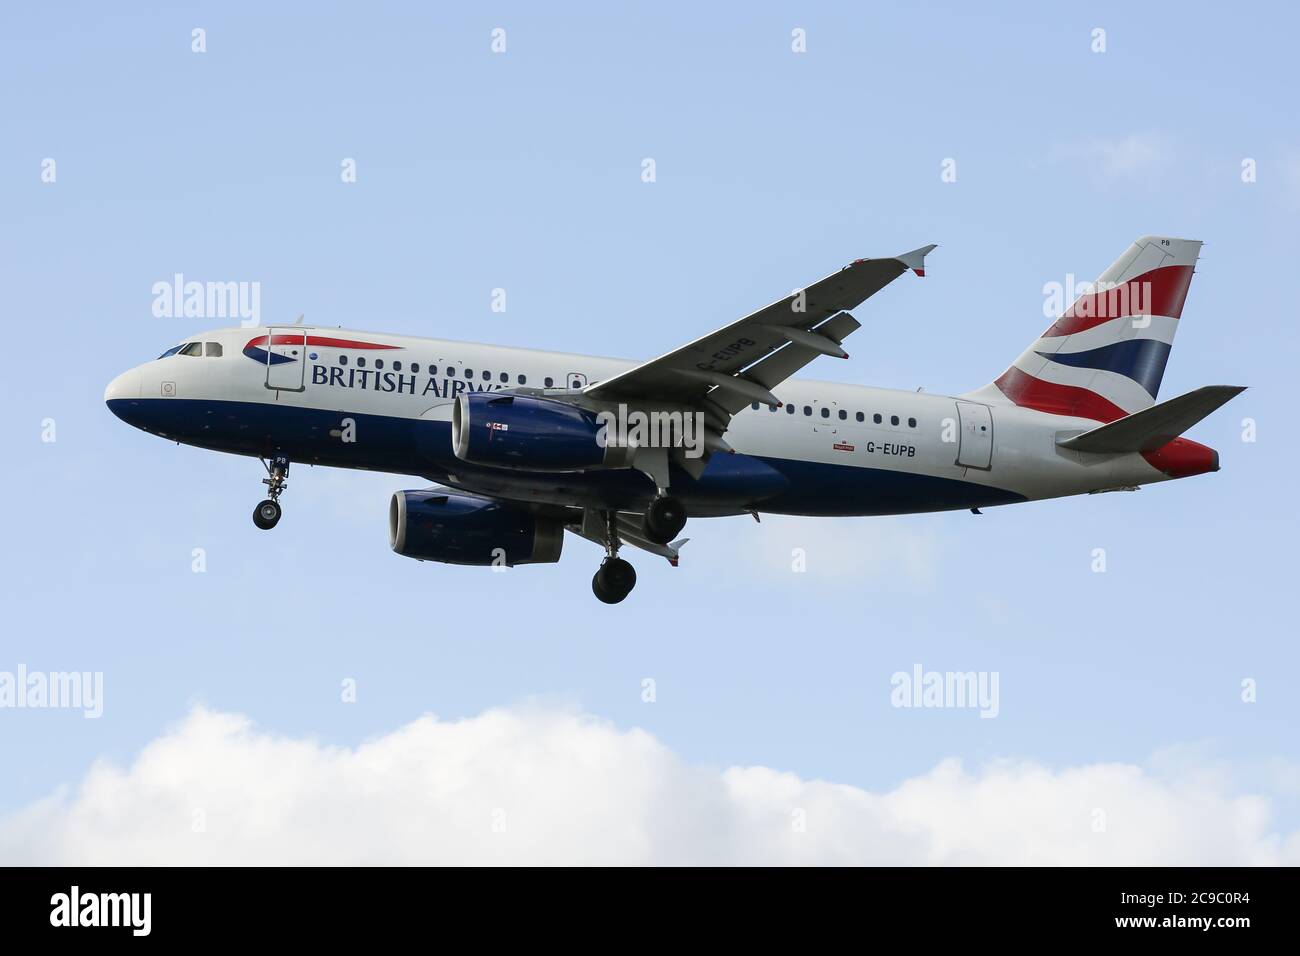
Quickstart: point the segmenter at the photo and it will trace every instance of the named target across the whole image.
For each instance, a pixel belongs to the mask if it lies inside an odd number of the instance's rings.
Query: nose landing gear
[[[593,578],[592,585],[593,592],[600,601],[607,604],[616,604],[625,599],[636,584],[636,572],[631,564],[617,556],[618,550],[621,543],[617,530],[617,517],[615,511],[608,511],[604,514],[607,529],[605,539],[606,557]]]
[[[282,514],[278,499],[287,486],[286,481],[289,468],[289,460],[284,456],[276,456],[269,462],[262,460],[269,476],[261,481],[268,486],[268,498],[259,503],[252,514],[254,523],[259,529],[268,530],[276,526]]]

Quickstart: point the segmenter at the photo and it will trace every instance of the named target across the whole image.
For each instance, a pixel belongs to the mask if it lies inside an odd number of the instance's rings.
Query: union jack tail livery
[[[1200,241],[1144,236],[1135,241],[993,384],[999,393],[1014,404],[1039,411],[1109,422],[1154,405],[1201,245]]]

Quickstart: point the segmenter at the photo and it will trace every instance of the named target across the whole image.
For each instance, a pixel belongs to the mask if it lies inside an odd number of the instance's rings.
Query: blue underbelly
[[[262,457],[285,453],[294,462],[415,475],[497,495],[640,511],[656,490],[652,481],[640,472],[625,469],[579,473],[530,473],[469,465],[453,456],[449,423],[267,404],[159,398],[113,400],[109,408],[126,422],[161,437],[210,449]],[[681,497],[693,514],[721,514],[747,510],[806,515],[880,515],[989,506],[1026,500],[1021,495],[965,481],[865,467],[715,453],[698,481],[675,467],[670,478],[674,495]],[[340,427],[344,418],[352,418],[354,441],[344,441]]]

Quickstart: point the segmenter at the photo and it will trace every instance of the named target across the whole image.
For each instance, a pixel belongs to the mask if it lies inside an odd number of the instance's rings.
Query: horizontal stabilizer
[[[1109,454],[1152,451],[1164,446],[1243,391],[1244,386],[1206,386],[1173,399],[1150,407],[1081,434],[1058,442],[1058,446],[1082,452]]]

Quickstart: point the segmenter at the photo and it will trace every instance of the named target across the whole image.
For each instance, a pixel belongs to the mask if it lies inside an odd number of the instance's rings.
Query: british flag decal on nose
[[[400,346],[373,343],[325,336],[307,335],[288,333],[254,336],[243,348],[243,354],[263,365],[280,365],[297,361],[299,356],[268,350],[278,346],[292,347],[297,346],[305,348],[315,347],[354,350],[402,350]]]

